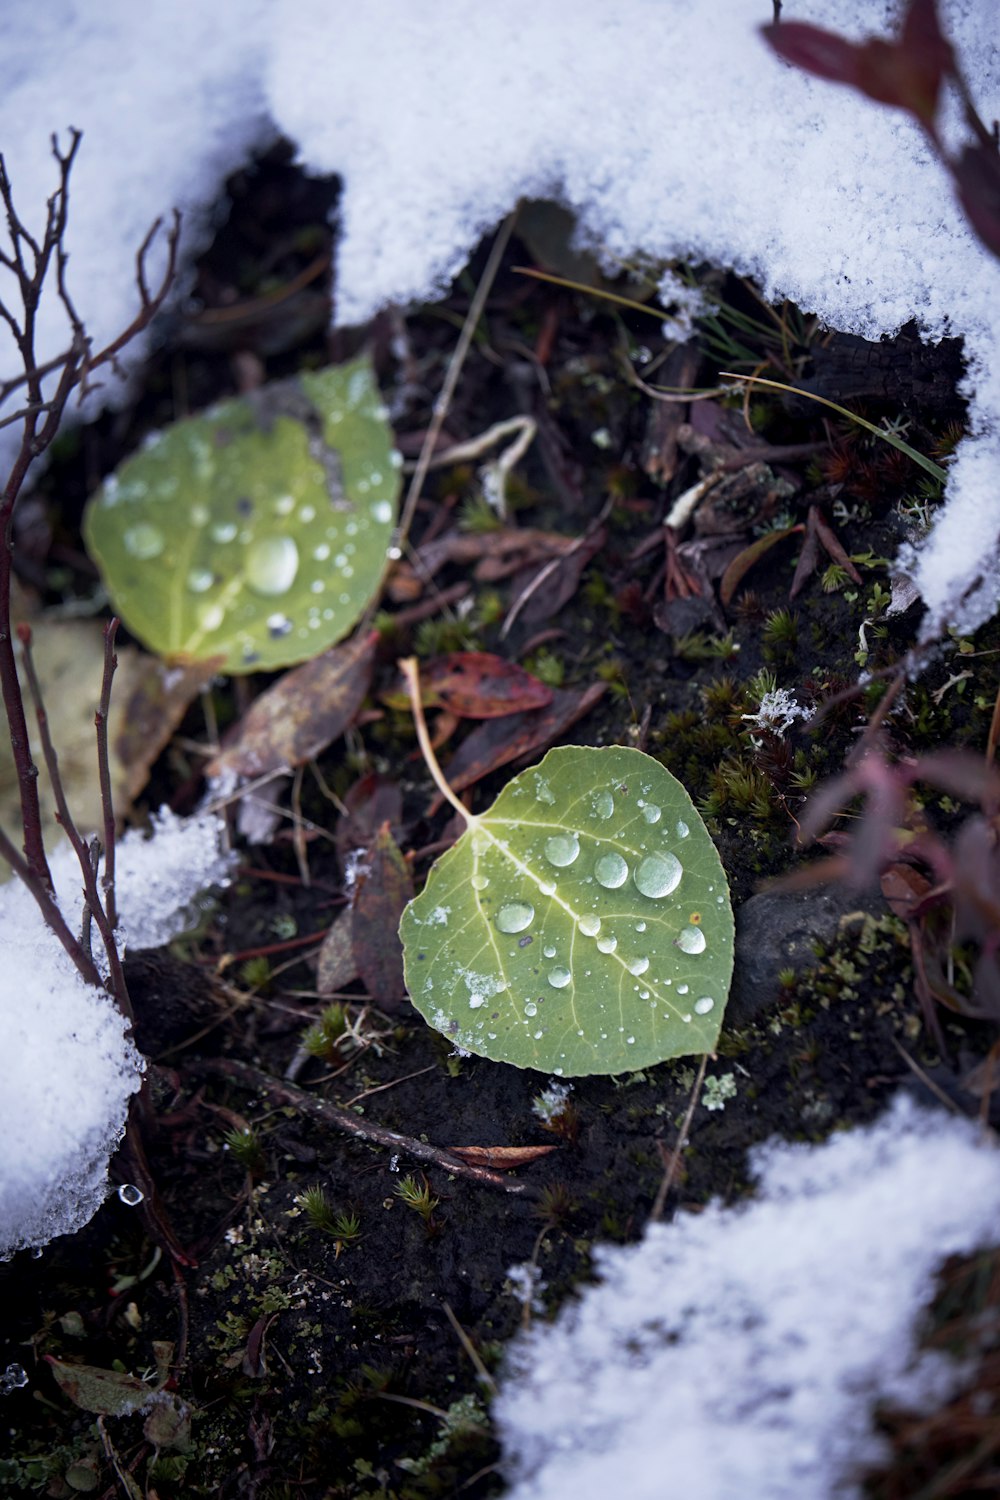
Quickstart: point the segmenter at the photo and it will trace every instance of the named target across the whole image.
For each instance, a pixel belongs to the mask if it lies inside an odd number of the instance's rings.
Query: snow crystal
[[[3,978],[0,984],[0,1055],[4,1060],[4,1082],[0,1094],[0,1257],[78,1229],[92,1217],[106,1195],[108,1160],[123,1134],[130,1096],[139,1088],[144,1061],[129,1039],[123,1017],[105,992],[85,983],[47,927],[27,889],[13,879],[0,888],[0,925],[3,931]],[[186,928],[198,895],[208,884],[225,884],[230,859],[220,851],[220,823],[209,816],[182,823],[165,809],[155,819],[152,840],[130,832],[119,845],[118,888],[122,923],[134,947],[159,945]],[[50,863],[62,910],[72,930],[78,930],[82,906],[80,870],[68,845],[55,851]]]
[[[914,1354],[915,1328],[941,1261],[995,1239],[1000,1200],[1000,1155],[970,1122],[919,1108],[903,1095],[876,1125],[835,1136],[819,1148],[770,1142],[751,1157],[760,1182],[756,1200],[730,1209],[714,1203],[704,1213],[649,1228],[641,1245],[598,1249],[595,1262],[602,1279],[547,1327],[537,1328],[517,1343],[494,1410],[513,1484],[509,1500],[598,1500],[618,1491],[636,1500],[730,1500],[734,1495],[796,1500],[852,1495],[857,1468],[882,1453],[871,1424],[871,1405],[881,1394],[918,1404],[941,1399],[951,1383],[942,1357]]]

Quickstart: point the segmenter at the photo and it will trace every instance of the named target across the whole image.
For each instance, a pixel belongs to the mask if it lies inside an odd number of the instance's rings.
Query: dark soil
[[[330,1064],[307,1059],[297,1084],[358,1118],[440,1148],[555,1145],[554,1152],[490,1185],[326,1125],[218,1065],[246,1064],[280,1081],[323,1002],[315,996],[316,944],[346,900],[343,866],[331,837],[307,838],[308,886],[286,821],[268,846],[247,848],[235,882],[197,938],[128,966],[157,1119],[145,1142],[167,1217],[196,1265],[174,1268],[157,1250],[154,1220],[113,1196],[85,1232],[0,1268],[0,1365],[22,1363],[31,1383],[3,1398],[8,1441],[0,1472],[8,1493],[258,1497],[481,1497],[504,1490],[481,1370],[498,1371],[505,1345],[529,1317],[546,1316],[589,1274],[594,1242],[638,1238],[647,1222],[690,1095],[698,1058],[624,1077],[580,1079],[552,1128],[532,1109],[547,1077],[460,1056],[404,1002],[384,1009],[356,984],[347,991],[361,1046]],[[431,790],[407,713],[383,707],[399,656],[470,648],[502,653],[567,691],[605,683],[604,697],[564,736],[570,743],[639,745],[682,779],[706,817],[740,910],[766,880],[815,858],[792,845],[810,785],[836,773],[868,727],[896,663],[918,640],[920,607],[886,619],[887,570],[927,489],[911,462],[804,399],[752,401],[754,428],[770,446],[817,444],[813,454],[772,463],[771,479],[715,509],[695,540],[726,530],[740,547],[819,508],[863,580],[835,573],[826,552],[790,602],[801,532],[765,551],[723,608],[717,567],[682,554],[684,587],[662,537],[663,516],[703,471],[694,455],[673,452],[666,412],[622,377],[625,353],[647,380],[669,384],[658,318],[514,273],[536,253],[514,239],[446,422],[452,441],[527,409],[541,429],[512,486],[513,525],[583,536],[604,512],[607,536],[556,614],[525,610],[506,637],[500,626],[523,576],[485,581],[452,564],[418,592],[427,617],[415,625],[385,623],[373,690],[354,727],[319,759],[324,784],[339,797],[374,770],[401,788],[403,812],[394,831],[419,883],[448,830],[446,814],[426,815]],[[873,880],[864,891],[811,889],[768,910],[739,969],[734,1001],[666,1206],[670,1214],[745,1191],[747,1148],[775,1134],[808,1141],[877,1115],[897,1088],[944,1091],[970,1114],[980,1106],[961,1081],[994,1041],[993,1025],[939,1008],[934,1035],[918,1000],[910,932]],[[90,488],[152,429],[252,381],[344,356],[352,340],[326,337],[327,296],[320,278],[272,317],[172,318],[133,406],[65,439],[42,489],[47,522],[26,550],[25,574],[54,600],[94,582],[78,537],[82,505]],[[957,348],[922,349],[910,336],[880,347],[825,334],[794,308],[767,312],[745,284],[703,273],[742,321],[728,331],[750,349],[721,348],[722,323],[702,330],[686,380],[704,388],[741,357],[880,420],[905,421],[907,442],[941,458],[961,432]],[[207,309],[229,308],[295,279],[327,246],[331,186],[305,181],[279,152],[232,184],[233,211],[199,268],[194,294]],[[983,754],[994,706],[997,624],[970,641],[944,642],[886,719],[887,748],[897,759],[956,744]],[[444,304],[378,320],[367,332],[403,452],[415,454],[484,257],[480,254]],[[138,1416],[96,1418],[58,1390],[44,1357],[140,1374],[155,1368],[154,1341],[170,1341],[183,1432],[164,1439]],[[209,737],[198,707],[158,762],[135,817],[164,800],[188,811],[202,792],[189,742]],[[472,464],[442,469],[428,483],[411,542],[449,515],[482,526]],[[754,737],[763,670],[824,718]],[[740,411],[715,401],[681,411],[690,422],[734,422],[711,440],[732,456]],[[301,790],[303,815],[334,835],[339,813],[307,772]],[[213,697],[224,730],[263,682],[222,683]],[[971,808],[924,789],[927,812],[946,837]],[[524,1309],[512,1267],[537,1266],[543,1311]],[[469,613],[438,610],[434,588],[469,582]],[[869,687],[857,689],[859,629],[867,618]],[[505,766],[472,791],[483,807],[510,775]],[[300,1199],[322,1187],[332,1213],[310,1215]]]

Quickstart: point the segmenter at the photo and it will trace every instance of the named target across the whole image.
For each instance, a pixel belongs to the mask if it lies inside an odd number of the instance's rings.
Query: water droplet
[[[165,539],[161,531],[150,523],[140,522],[123,532],[123,544],[131,556],[141,560],[149,560],[161,555],[165,545]]]
[[[118,1189],[118,1196],[121,1202],[127,1206],[132,1207],[136,1206],[144,1200],[144,1194],[138,1186],[130,1183],[126,1183],[121,1185]]]
[[[204,593],[210,588],[215,580],[212,571],[206,568],[195,567],[190,570],[187,577],[187,588],[194,593]]]
[[[474,890],[481,891],[487,888],[490,882],[488,877],[477,873],[472,876],[470,882]]]
[[[540,894],[546,897],[550,897],[555,894],[556,888],[554,884],[549,882],[539,882],[539,890]]]
[[[711,997],[701,997],[695,1003],[694,1008],[695,1012],[702,1015],[707,1014],[714,1008],[714,999]]]
[[[639,933],[644,933],[647,929],[647,924],[643,919],[634,923],[634,930]]]
[[[303,523],[307,524],[314,520],[316,513],[315,508],[311,505],[303,505],[299,512],[299,520]]]
[[[0,1378],[0,1394],[5,1395],[9,1394],[14,1390],[25,1387],[29,1382],[29,1376],[22,1366],[16,1363],[9,1363]]]
[[[391,522],[393,517],[392,507],[389,501],[384,500],[375,503],[371,508],[371,513],[374,520],[380,524],[387,524]]]
[[[218,543],[228,543],[236,538],[238,530],[236,523],[232,522],[218,522],[209,527],[209,536]]]
[[[299,554],[297,545],[293,538],[285,536],[262,537],[248,546],[244,566],[247,585],[257,593],[268,597],[283,594],[293,585],[299,566]]]
[[[595,863],[594,870],[594,875],[598,882],[606,889],[617,889],[625,882],[628,876],[628,866],[624,858],[616,852],[608,851],[600,856]]]
[[[617,947],[617,938],[612,935],[598,938],[597,947],[600,952],[607,954],[613,953]]]
[[[706,936],[700,927],[688,927],[683,929],[675,941],[677,947],[687,954],[698,954],[704,952],[706,947]]]
[[[191,524],[199,527],[203,527],[208,523],[210,516],[210,512],[207,506],[200,504],[196,504],[191,507],[189,515]]]
[[[679,884],[683,871],[679,860],[671,853],[654,853],[645,857],[636,870],[634,878],[637,887],[641,893],[651,898],[661,898],[670,894]]]
[[[635,1041],[635,1037],[630,1035],[626,1039],[627,1044],[632,1045]]]
[[[599,932],[602,924],[600,918],[595,915],[585,915],[579,919],[579,929],[583,935],[590,937],[595,937]]]
[[[677,985],[677,993],[681,995],[685,995],[689,993],[689,985],[681,983]]]
[[[533,1001],[529,1001],[525,1004],[524,1009],[526,1016],[533,1017],[537,1014],[537,1004]]]
[[[643,956],[635,959],[629,962],[628,967],[630,973],[636,976],[643,974],[648,970],[650,962],[648,957]]]
[[[314,548],[312,554],[313,558],[318,561],[324,561],[329,559],[331,550],[329,545],[325,543],[321,543]]]
[[[266,622],[270,636],[276,639],[289,634],[293,628],[292,622],[283,614],[279,612],[268,616]]]
[[[684,838],[688,837],[690,831],[688,826],[683,820],[679,820],[676,826],[677,837]]]
[[[512,934],[521,932],[529,926],[533,920],[535,915],[533,906],[527,902],[511,902],[501,907],[496,916],[496,926],[501,932]]]
[[[486,996],[479,993],[470,994],[469,1007],[474,1009],[479,1008],[485,1004]]]
[[[555,946],[549,945],[545,945],[543,948],[543,955],[547,958],[555,958],[557,950]]]
[[[648,1000],[650,997],[650,990],[642,990],[639,992],[641,1000]]]
[[[546,859],[552,864],[560,868],[569,867],[577,858],[580,851],[579,839],[575,833],[555,834],[547,840],[544,849]]]
[[[214,603],[205,603],[199,606],[196,612],[199,625],[203,632],[212,632],[218,629],[223,624],[225,617],[225,611],[222,605],[216,602]]]
[[[652,824],[659,822],[662,815],[662,809],[658,806],[652,803],[648,803],[643,806],[642,810],[643,816],[647,823]]]
[[[614,799],[610,791],[604,790],[597,793],[593,801],[594,814],[601,819],[606,820],[613,816],[615,809]]]
[[[548,981],[553,988],[560,989],[564,988],[570,984],[572,977],[570,971],[564,967],[560,966],[556,966],[549,972]]]

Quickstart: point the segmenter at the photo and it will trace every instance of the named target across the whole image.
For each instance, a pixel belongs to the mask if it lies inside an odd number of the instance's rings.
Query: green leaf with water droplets
[[[560,747],[510,782],[487,812],[470,818],[462,838],[434,864],[422,893],[406,908],[401,923],[407,991],[420,1014],[464,1050],[498,1060],[559,1075],[613,1074],[653,1065],[668,1058],[712,1051],[718,1038],[733,968],[734,924],[726,877],[708,832],[684,788],[659,762],[633,748]]]
[[[279,382],[174,424],[125,461],[92,498],[85,517],[84,536],[103,576],[113,605],[131,632],[168,660],[180,662],[219,659],[220,669],[231,673],[274,669],[312,658],[344,636],[361,614],[379,584],[393,527],[399,488],[399,461],[369,359],[365,355],[349,364]]]

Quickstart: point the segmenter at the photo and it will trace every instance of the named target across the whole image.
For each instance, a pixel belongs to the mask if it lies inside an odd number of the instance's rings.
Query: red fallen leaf
[[[966,146],[958,160],[949,163],[962,207],[972,227],[984,245],[995,255],[1000,256],[1000,156],[992,144],[980,142],[973,146]]]
[[[397,826],[401,823],[403,804],[402,793],[398,785],[390,779],[376,772],[370,772],[351,785],[342,801],[346,811],[338,821],[335,833],[335,844],[342,864],[347,854],[353,850],[368,848],[384,822]]]
[[[324,998],[341,992],[358,977],[358,968],[353,949],[353,912],[349,909],[343,909],[334,920],[320,948],[317,959],[316,984],[317,993]]]
[[[547,707],[482,722],[467,736],[450,761],[446,771],[448,782],[456,792],[474,784],[492,771],[512,761],[532,757],[546,749],[595,705],[606,691],[606,683],[598,682],[579,692],[566,689],[553,690],[552,701]],[[442,799],[437,794],[428,809],[430,815],[440,807]]]
[[[338,645],[285,674],[257,698],[237,728],[236,737],[209,763],[207,774],[214,777],[228,771],[251,777],[301,765],[321,752],[351,724],[368,693],[379,635],[375,630]]]
[[[552,701],[552,689],[517,664],[491,653],[481,652],[459,652],[436,658],[420,669],[425,706],[441,707],[462,718],[488,719],[546,706]]]
[[[857,45],[838,35],[803,22],[783,22],[762,27],[762,33],[777,55],[817,77],[851,86],[874,101],[909,111],[932,136],[942,82],[955,71],[953,50],[941,30],[934,0],[911,0],[897,39],[890,41],[875,37]]]
[[[353,952],[358,972],[371,999],[382,1010],[395,1011],[406,995],[403,973],[402,948],[398,935],[398,928],[403,909],[414,895],[410,869],[397,847],[386,821],[378,831],[365,864],[359,872],[355,888],[352,915]]]
[[[460,1147],[450,1146],[446,1148],[448,1152],[472,1165],[499,1170],[511,1170],[521,1166],[528,1165],[560,1148],[553,1145],[518,1147]]]
[[[723,605],[728,606],[736,590],[746,573],[777,543],[796,533],[800,533],[805,529],[801,522],[779,530],[769,532],[742,550],[728,565],[721,580],[719,591]]]
[[[522,588],[517,588],[508,622],[517,614],[523,626],[537,625],[554,617],[576,596],[583,571],[607,542],[607,529],[600,525],[591,534],[580,537],[576,545],[563,556],[551,559],[539,568],[533,570]]]

